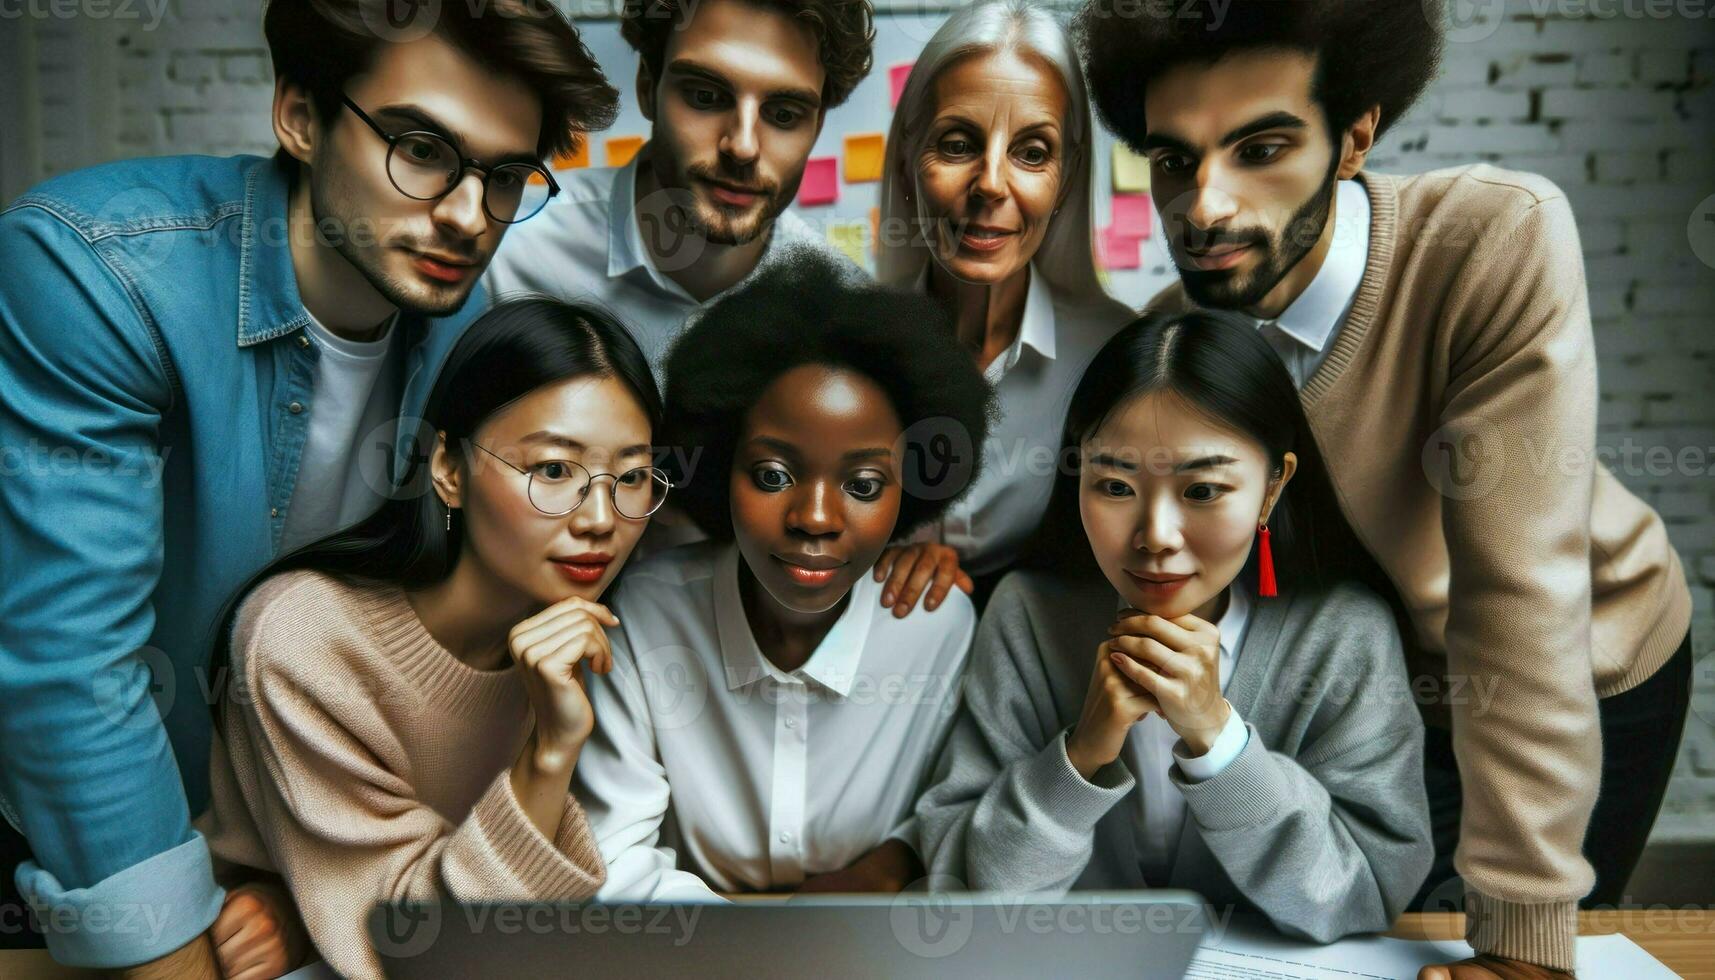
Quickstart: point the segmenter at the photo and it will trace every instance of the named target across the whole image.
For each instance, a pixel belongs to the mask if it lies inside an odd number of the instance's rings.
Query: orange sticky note
[[[896,108],[915,62],[895,64],[888,69],[890,89],[890,107]]]
[[[880,207],[870,207],[869,212],[869,217],[871,232],[871,242],[872,252],[879,257],[880,231],[879,227],[880,217]]]
[[[590,140],[585,137],[580,139],[576,148],[569,152],[557,154],[551,162],[550,169],[559,170],[567,170],[591,167]]]
[[[644,138],[640,136],[609,137],[605,144],[605,153],[606,165],[610,167],[621,167],[629,163],[644,143]]]
[[[807,161],[797,197],[798,204],[809,206],[831,204],[838,200],[838,160],[833,157],[812,158]]]
[[[848,183],[871,182],[881,180],[884,156],[884,135],[880,133],[851,134],[844,137],[844,180]]]

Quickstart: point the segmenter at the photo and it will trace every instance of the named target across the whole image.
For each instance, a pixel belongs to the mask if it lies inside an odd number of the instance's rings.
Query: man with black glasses
[[[61,176],[25,193],[0,214],[0,447],[0,538],[6,550],[0,605],[0,808],[29,844],[0,824],[0,877],[15,878],[60,962],[164,976],[213,976],[208,928],[222,905],[206,846],[189,821],[206,803],[211,700],[227,679],[206,674],[213,618],[230,593],[272,556],[364,517],[405,475],[399,450],[442,357],[481,303],[467,302],[506,228],[535,214],[558,188],[540,161],[613,120],[617,98],[572,26],[550,6],[516,0],[440,5],[420,22],[399,23],[380,0],[272,0],[264,23],[277,74],[272,122],[281,147],[275,157],[185,157],[119,162]]]

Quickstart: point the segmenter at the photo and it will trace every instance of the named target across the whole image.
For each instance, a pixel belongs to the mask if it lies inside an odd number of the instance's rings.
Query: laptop
[[[1207,924],[1202,898],[1184,890],[1075,893],[1061,897],[910,893],[893,896],[801,896],[720,904],[489,904],[427,903],[379,904],[369,916],[368,929],[387,976],[406,979],[502,976],[640,977],[662,974],[756,978],[821,976],[960,977],[1128,976],[1153,980],[1183,977]]]

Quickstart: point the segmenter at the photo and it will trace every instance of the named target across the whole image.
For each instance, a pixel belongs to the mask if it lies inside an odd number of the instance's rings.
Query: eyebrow
[[[1196,458],[1173,466],[1173,473],[1180,474],[1196,470],[1216,467],[1237,462],[1235,457],[1219,454]],[[1111,453],[1098,453],[1090,458],[1090,464],[1134,473],[1141,468],[1137,462],[1127,459],[1123,459]]]
[[[802,459],[802,453],[791,443],[769,436],[755,436],[747,444],[763,446],[784,455]],[[872,447],[848,451],[842,455],[842,459],[851,460],[877,458],[891,458],[892,450],[887,447]]]
[[[735,87],[724,75],[714,69],[685,58],[679,58],[671,62],[666,69],[666,74],[676,74],[697,77],[730,90]],[[819,93],[808,89],[789,87],[770,89],[764,96],[765,100],[788,100],[800,102],[812,109],[820,110],[821,106],[821,98]]]
[[[469,140],[461,133],[446,125],[421,107],[411,104],[386,105],[370,114],[379,121],[386,118],[409,125],[418,130],[425,130],[452,142],[461,154],[468,153]],[[496,166],[511,163],[523,163],[540,164],[540,158],[533,152],[520,151],[495,158],[491,164]]]
[[[1180,474],[1191,471],[1221,466],[1237,462],[1236,458],[1220,454],[1201,457],[1178,464],[1173,467],[1174,474]]]
[[[1278,109],[1232,129],[1221,137],[1217,145],[1224,148],[1232,145],[1258,133],[1274,129],[1289,129],[1300,130],[1308,128],[1307,121],[1293,113]],[[1149,133],[1142,142],[1142,150],[1165,149],[1194,154],[1194,148],[1184,139],[1165,133]]]
[[[568,436],[547,430],[539,430],[520,438],[519,443],[530,443],[545,444],[580,452],[589,448],[579,441]],[[646,444],[634,444],[618,451],[616,455],[625,456],[651,452],[651,447]]]
[[[1046,130],[1056,137],[1060,136],[1060,127],[1057,121],[1050,119],[1043,119],[1020,128],[1014,135],[1014,139],[1036,134],[1037,130]],[[969,128],[980,132],[985,128],[975,121],[964,115],[955,112],[938,118],[939,123],[957,127]]]

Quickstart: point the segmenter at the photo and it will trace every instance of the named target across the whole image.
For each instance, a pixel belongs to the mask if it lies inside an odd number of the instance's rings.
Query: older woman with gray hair
[[[979,593],[1015,560],[1045,511],[1057,464],[1061,424],[1073,389],[1094,352],[1131,317],[1130,311],[1105,293],[1095,269],[1092,212],[1092,123],[1084,84],[1067,30],[1051,13],[1025,0],[984,0],[955,12],[925,45],[903,90],[886,144],[877,271],[881,282],[925,291],[951,309],[960,339],[995,388],[1001,416],[983,447],[960,447],[957,432],[944,441],[950,457],[963,450],[986,454],[978,483],[938,522],[888,551],[876,568],[876,579],[885,581],[881,603],[906,616],[926,589],[925,608],[934,609],[954,586]]]

